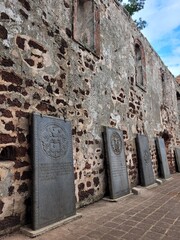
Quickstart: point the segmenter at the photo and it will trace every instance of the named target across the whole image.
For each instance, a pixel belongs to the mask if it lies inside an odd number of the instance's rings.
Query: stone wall
[[[26,216],[31,196],[31,173],[32,160],[30,156],[30,148],[31,144],[29,127],[31,120],[31,112],[37,112],[70,120],[72,124],[74,166],[77,206],[83,206],[102,198],[106,191],[106,173],[105,169],[102,136],[102,126],[109,126],[124,130],[125,151],[129,177],[131,188],[139,183],[138,176],[138,162],[135,144],[135,137],[137,133],[148,134],[153,164],[154,174],[158,174],[157,158],[154,140],[154,136],[162,136],[165,140],[171,173],[175,173],[174,152],[174,146],[179,143],[177,127],[178,123],[176,89],[175,80],[148,42],[137,29],[134,23],[123,9],[115,0],[97,0],[95,5],[96,10],[92,18],[92,5],[82,6],[83,1],[55,0],[42,1],[24,0],[6,0],[0,3],[1,14],[0,23],[0,47],[1,51],[0,60],[1,71],[0,78],[0,148],[1,152],[0,173],[1,177],[0,182],[2,188],[0,200],[0,214],[1,226],[11,227],[20,223],[23,224],[29,220]],[[139,46],[142,55],[141,60],[143,75],[143,87],[137,84],[136,58],[135,46]],[[80,6],[90,8],[83,22],[78,20]],[[81,24],[87,28],[85,35],[81,28]]]

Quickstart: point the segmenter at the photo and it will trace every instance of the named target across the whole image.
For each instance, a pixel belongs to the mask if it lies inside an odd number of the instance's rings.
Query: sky
[[[138,19],[140,16],[144,21],[145,19],[148,24],[144,30],[142,30],[143,35],[147,38],[151,45],[161,58],[165,64],[175,77],[180,74],[180,0],[146,0],[145,3],[144,9],[136,13],[133,17],[133,19]],[[126,0],[122,1],[125,2],[129,2]]]

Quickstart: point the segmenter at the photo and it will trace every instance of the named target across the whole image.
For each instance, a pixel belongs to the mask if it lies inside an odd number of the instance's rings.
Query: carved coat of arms
[[[46,126],[46,129],[43,130],[41,136],[41,141],[42,147],[45,153],[49,156],[53,158],[56,158],[63,157],[66,155],[68,148],[68,141],[66,131],[61,127],[57,125],[53,124]]]

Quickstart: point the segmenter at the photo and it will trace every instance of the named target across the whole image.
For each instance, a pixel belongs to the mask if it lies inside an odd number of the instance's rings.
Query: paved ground
[[[82,218],[50,231],[43,235],[36,237],[35,240],[90,240],[94,239],[113,240],[135,240],[139,239],[146,240],[180,240],[180,174],[174,174],[172,180],[167,181],[162,185],[152,189],[147,190],[141,195],[131,195],[126,197],[115,203],[113,202],[100,201],[77,211],[82,214]],[[28,240],[29,238],[19,233],[14,233],[14,234],[1,238],[0,239],[7,240]]]

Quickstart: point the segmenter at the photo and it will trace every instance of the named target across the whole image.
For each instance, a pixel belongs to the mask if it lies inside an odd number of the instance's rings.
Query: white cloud
[[[158,0],[160,1],[150,0],[146,0],[145,8],[134,15],[134,18],[141,17],[147,21],[148,25],[142,32],[147,37],[149,41],[153,41],[157,40],[167,34],[180,25],[180,19],[179,15],[180,9],[180,2],[176,0],[176,1],[172,0],[170,1],[168,0],[164,1]]]
[[[168,67],[172,73],[176,76],[180,74],[180,14],[180,1],[174,0],[146,0],[144,9],[135,14],[132,18],[136,19],[140,17],[144,20],[146,20],[148,24],[146,28],[142,32],[149,41],[153,47],[158,53],[164,62]]]
[[[144,8],[140,11],[133,15],[133,19],[138,19],[140,16],[144,20],[146,20],[148,25],[142,32],[147,39],[155,50],[160,56],[163,61],[168,67],[171,72],[176,76],[180,74],[180,0],[146,0]],[[128,0],[125,0],[123,2],[127,4]]]
[[[175,54],[178,54],[180,57],[180,46],[177,47],[173,49],[173,54],[177,55]]]

